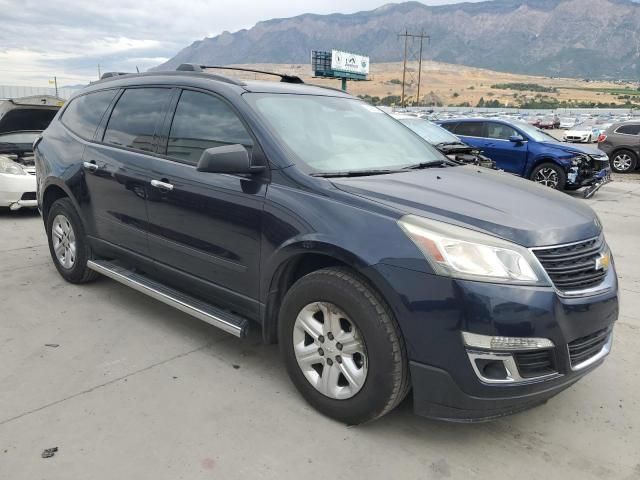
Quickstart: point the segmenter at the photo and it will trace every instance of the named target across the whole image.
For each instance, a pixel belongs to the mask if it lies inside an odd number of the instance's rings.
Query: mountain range
[[[402,60],[405,42],[397,35],[404,32],[429,34],[430,40],[423,51],[425,59],[515,73],[554,76],[590,78],[637,79],[640,75],[640,4],[631,0],[495,0],[483,2],[430,6],[415,1],[385,5],[374,10],[345,14],[318,15],[310,13],[294,17],[261,21],[251,28],[197,40],[156,69],[161,70],[174,69],[181,63],[219,64],[282,63],[309,63],[311,49],[327,50],[336,49],[369,55],[372,63]],[[414,53],[418,47],[409,43],[409,52]]]

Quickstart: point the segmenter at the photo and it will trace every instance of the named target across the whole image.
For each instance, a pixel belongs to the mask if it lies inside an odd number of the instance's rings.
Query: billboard
[[[331,69],[340,72],[347,72],[362,75],[368,75],[370,62],[368,57],[332,49],[331,56]]]

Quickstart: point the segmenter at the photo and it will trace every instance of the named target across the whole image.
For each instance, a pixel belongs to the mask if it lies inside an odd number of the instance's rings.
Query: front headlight
[[[573,166],[578,166],[584,163],[588,163],[589,162],[589,158],[587,156],[583,155],[576,155],[570,159],[572,167]]]
[[[0,173],[15,175],[27,175],[27,172],[25,172],[21,165],[4,156],[0,156]]]
[[[398,224],[425,256],[437,274],[458,278],[480,281],[535,285],[548,285],[545,275],[534,256],[527,248],[480,232],[413,215],[406,215],[399,220]]]

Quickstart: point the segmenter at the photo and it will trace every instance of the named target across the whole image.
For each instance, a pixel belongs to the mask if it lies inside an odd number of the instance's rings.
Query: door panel
[[[487,138],[482,148],[485,154],[497,163],[497,167],[511,173],[523,175],[525,169],[527,157],[527,142],[523,142],[517,143],[509,141],[509,137],[521,134],[510,126],[497,122],[486,122],[485,130]]]
[[[149,240],[152,257],[166,266],[188,273],[213,285],[226,294],[216,300],[226,301],[236,295],[255,299],[259,298],[259,264],[263,207],[269,176],[247,176],[198,172],[195,167],[203,150],[224,145],[241,144],[255,157],[261,158],[260,152],[253,152],[254,140],[237,114],[222,98],[203,92],[184,90],[181,94],[173,116],[163,130],[166,159],[155,159],[151,177],[156,186],[150,189],[147,203],[149,223]]]
[[[101,145],[91,144],[85,149],[84,162],[96,167],[85,167],[85,176],[95,223],[95,230],[98,238],[141,254],[148,254],[148,247],[146,230],[147,216],[145,197],[150,178],[149,173],[151,167],[148,155],[125,151]]]
[[[171,191],[161,187],[155,188],[148,195],[149,235],[151,255],[156,260],[229,290],[251,298],[258,298],[260,239],[263,206],[267,183],[260,179],[245,178],[237,176],[198,172],[194,166],[166,161],[156,160],[152,173],[153,178],[172,185]]]
[[[124,91],[116,103],[109,117],[101,143],[91,143],[87,146],[83,159],[86,181],[95,223],[96,237],[143,255],[148,255],[146,195],[150,179],[151,155],[156,149],[156,132],[164,118],[172,91],[170,88],[132,88]]]

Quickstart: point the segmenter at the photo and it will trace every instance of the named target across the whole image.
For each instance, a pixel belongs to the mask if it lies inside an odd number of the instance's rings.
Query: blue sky
[[[0,84],[46,86],[50,78],[57,75],[59,85],[70,85],[87,82],[96,78],[99,63],[103,71],[135,71],[136,66],[143,70],[161,63],[195,40],[225,32],[251,27],[258,21],[307,13],[346,13],[373,9],[387,3],[383,0],[274,0],[255,2],[245,9],[238,0],[112,0],[100,2],[93,0],[0,0],[1,23],[0,34]],[[425,4],[434,5],[460,2],[457,0],[424,0]]]

